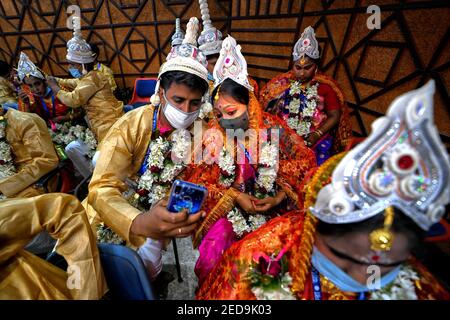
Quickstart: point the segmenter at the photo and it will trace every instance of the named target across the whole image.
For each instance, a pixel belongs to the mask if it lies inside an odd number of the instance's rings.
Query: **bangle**
[[[323,136],[324,134],[320,129],[316,129],[318,130],[313,131],[319,135],[319,137]]]

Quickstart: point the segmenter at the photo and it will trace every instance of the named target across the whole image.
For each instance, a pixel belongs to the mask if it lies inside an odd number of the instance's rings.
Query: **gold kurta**
[[[123,114],[123,102],[116,99],[112,92],[108,77],[97,71],[91,71],[80,79],[58,79],[59,85],[73,91],[59,90],[57,96],[62,103],[72,108],[83,107],[86,111],[90,127],[96,137],[98,143],[100,143],[106,135],[108,131],[113,125]]]
[[[17,103],[17,99],[16,95],[11,86],[8,80],[2,77],[0,77],[0,105],[6,103]]]
[[[6,139],[9,143],[11,148],[17,173],[0,181],[0,192],[9,198],[14,197],[32,197],[43,193],[43,191],[34,187],[34,184],[43,176],[57,167],[59,160],[55,150],[45,122],[37,114],[21,112],[13,109],[9,109],[5,116],[7,120],[6,135]]]
[[[7,199],[0,202],[0,237],[1,241],[0,252],[0,299],[98,299],[103,296],[107,288],[101,267],[100,260],[95,238],[90,228],[87,217],[83,208],[77,199],[70,195],[53,193],[26,199]],[[45,230],[57,240],[56,251],[65,258],[71,271],[69,278],[67,273],[23,249],[38,233]],[[75,277],[79,275],[79,282]]]
[[[111,89],[114,93],[115,89],[116,91],[117,85],[114,78],[114,74],[112,70],[108,67],[105,65],[101,63],[97,63],[94,67],[94,70],[101,72],[103,74],[108,77],[111,88]]]
[[[132,245],[137,247],[143,244],[144,238],[131,234],[130,228],[133,221],[141,212],[130,204],[121,194],[128,189],[124,182],[126,178],[135,178],[145,156],[152,134],[153,107],[148,105],[134,110],[125,114],[122,118],[118,120],[108,133],[99,149],[100,154],[89,187],[87,210],[92,225],[100,220],[110,227],[124,239]]]

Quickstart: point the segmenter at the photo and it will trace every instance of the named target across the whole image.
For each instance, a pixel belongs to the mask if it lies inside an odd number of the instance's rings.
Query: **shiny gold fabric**
[[[114,78],[114,74],[112,70],[108,67],[105,65],[101,63],[97,63],[94,68],[94,70],[98,71],[107,77],[108,77],[110,86],[111,86],[111,90],[114,92],[117,88],[117,85]]]
[[[17,103],[17,98],[8,80],[2,77],[0,77],[0,105],[4,103]]]
[[[84,209],[75,197],[65,194],[58,194],[54,193],[26,199],[7,199],[0,202],[0,299],[100,299],[107,289],[101,266],[95,237],[91,231]],[[69,274],[23,249],[37,234],[44,230],[57,240],[56,252],[63,256],[68,263],[70,270],[75,270]],[[79,275],[79,286],[73,277]]]
[[[57,96],[62,103],[72,108],[84,107],[89,121],[90,127],[97,139],[97,142],[100,143],[106,135],[108,131],[112,126],[123,114],[123,102],[117,100],[112,92],[108,77],[97,71],[91,71],[86,75],[79,79],[58,79],[59,85],[67,88],[72,91],[59,90]]]
[[[59,160],[55,150],[45,122],[36,114],[21,112],[10,108],[4,117],[7,119],[6,138],[11,147],[14,158],[17,173],[0,181],[0,192],[9,197],[29,197],[38,195],[44,192],[35,188],[34,184],[43,176],[57,167]]]
[[[90,183],[87,210],[92,225],[100,220],[110,227],[125,240],[135,246],[143,245],[144,239],[130,233],[131,224],[140,211],[129,204],[121,194],[128,189],[125,183],[126,178],[134,179],[142,163],[150,141],[152,132],[153,106],[144,106],[125,114],[122,118],[118,120],[108,133],[99,149],[100,154]]]

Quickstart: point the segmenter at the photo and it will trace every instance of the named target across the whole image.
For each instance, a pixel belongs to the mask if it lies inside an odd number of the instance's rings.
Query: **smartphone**
[[[175,180],[172,186],[167,207],[168,211],[173,212],[178,212],[184,209],[188,209],[189,214],[194,214],[200,211],[201,206],[206,198],[208,191],[206,187],[188,182],[180,180]]]

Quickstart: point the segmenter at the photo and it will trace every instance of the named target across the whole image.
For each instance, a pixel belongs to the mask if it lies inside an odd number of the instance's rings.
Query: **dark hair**
[[[191,89],[201,91],[203,95],[209,88],[207,82],[198,76],[187,72],[181,71],[171,71],[164,73],[161,77],[160,82],[160,86],[166,91],[169,89],[173,82],[177,84],[181,84],[185,85]]]
[[[94,43],[90,43],[91,51],[96,55],[95,58],[98,58],[100,51],[99,47],[95,44]]]
[[[325,236],[340,237],[356,232],[370,232],[376,229],[383,227],[384,219],[384,214],[377,214],[377,215],[369,219],[360,222],[345,224],[329,224],[319,220],[316,231],[320,234]],[[423,239],[426,233],[412,220],[401,211],[394,207],[395,214],[392,229],[396,233],[404,234],[407,238],[411,249],[415,248]]]
[[[219,93],[228,95],[232,97],[239,102],[243,104],[248,105],[249,103],[249,93],[248,89],[232,80],[233,79],[227,79],[223,81],[221,85],[214,89],[213,93],[212,94],[212,99],[214,98],[216,94],[218,89],[220,88]]]
[[[11,69],[11,66],[6,62],[2,60],[0,60],[0,76],[6,76],[10,73]]]
[[[207,54],[206,59],[209,60],[212,58],[217,58],[217,60],[220,56],[220,53],[216,53],[214,54],[208,55]]]
[[[93,62],[91,63],[84,64],[86,71],[89,72],[93,70],[94,69],[94,65],[95,65]]]

